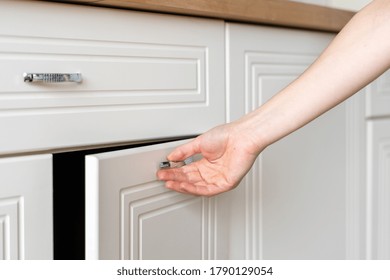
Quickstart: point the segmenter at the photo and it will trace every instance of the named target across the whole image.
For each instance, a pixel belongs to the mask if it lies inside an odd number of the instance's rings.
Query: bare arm
[[[261,143],[265,141],[267,145],[278,140],[287,134],[299,128],[346,99],[368,84],[389,68],[390,64],[390,1],[381,0],[373,2],[352,19],[311,67],[297,79],[268,102],[241,120],[242,125],[250,125],[256,132],[257,137],[256,142]]]
[[[178,161],[197,153],[202,153],[204,158],[200,161],[181,168],[162,171],[158,173],[159,179],[166,181],[166,186],[177,191],[201,195],[212,195],[229,190],[235,187],[249,170],[257,156],[269,145],[298,129],[317,117],[346,99],[371,82],[390,67],[390,0],[376,0],[356,14],[315,62],[296,80],[256,110],[232,123],[217,127],[198,137],[188,144],[179,147],[168,156],[169,160]]]

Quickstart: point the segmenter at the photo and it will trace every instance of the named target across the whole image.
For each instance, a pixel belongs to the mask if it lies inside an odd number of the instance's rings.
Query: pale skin
[[[202,154],[203,159],[183,167],[157,171],[158,179],[164,181],[167,188],[184,193],[205,196],[211,196],[234,189],[249,170],[260,153],[268,146],[303,126],[351,96],[378,77],[390,67],[390,0],[375,0],[355,15],[320,56],[301,76],[259,108],[234,122],[216,127],[201,135],[190,142],[177,148],[166,157],[171,161],[181,161],[195,154]]]

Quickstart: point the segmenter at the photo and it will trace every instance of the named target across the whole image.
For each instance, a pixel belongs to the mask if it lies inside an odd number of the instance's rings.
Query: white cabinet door
[[[220,245],[222,251],[227,249],[220,244],[221,236],[228,233],[223,229],[217,229],[217,222],[222,223],[221,219],[217,219],[218,212],[215,199],[190,196],[171,191],[165,188],[162,182],[156,180],[156,173],[160,162],[164,160],[171,149],[183,142],[172,142],[156,145],[86,156],[86,259],[204,259],[225,258],[216,251]]]
[[[0,153],[11,153],[67,147],[146,140],[200,134],[212,126],[225,122],[224,63],[224,24],[222,20],[217,20],[87,6],[52,3],[48,1],[0,1],[0,131],[7,131],[6,137],[0,137]],[[80,83],[58,83],[24,82],[23,72],[30,73],[81,73],[84,80]],[[186,122],[176,121],[185,115]]]
[[[0,259],[53,259],[52,198],[52,166],[51,155],[41,155],[39,156],[32,156],[8,158],[0,158]]]
[[[368,219],[368,257],[371,259],[390,259],[390,128],[390,119],[384,119],[380,120],[374,120],[368,121],[368,143],[367,147],[368,155],[368,197],[367,201],[368,205],[367,209]]]
[[[359,182],[350,188],[351,183],[359,175],[356,171],[360,166],[355,153],[360,151],[361,146],[357,141],[365,137],[360,128],[364,125],[364,114],[359,102],[360,98],[357,103],[349,104],[344,103],[300,130],[266,149],[238,188],[230,194],[234,207],[230,208],[234,233],[231,242],[233,258],[296,259],[343,259],[351,256],[353,247],[360,242],[358,234],[356,219],[350,219],[351,213],[360,207],[351,204],[351,200],[360,200],[353,195],[360,190]],[[228,118],[232,120],[236,119],[261,105],[289,83],[299,76],[328,44],[332,38],[331,34],[238,24],[227,24],[228,76]]]

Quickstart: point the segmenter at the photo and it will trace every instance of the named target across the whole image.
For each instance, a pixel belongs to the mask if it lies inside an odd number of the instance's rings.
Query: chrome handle
[[[25,73],[23,74],[24,80],[24,82],[35,82],[52,83],[73,82],[77,83],[81,83],[82,81],[82,77],[81,73]]]
[[[160,162],[159,167],[161,169],[178,168],[183,167],[181,166],[187,165],[193,162],[194,161],[193,157],[189,157],[183,161],[166,161]]]

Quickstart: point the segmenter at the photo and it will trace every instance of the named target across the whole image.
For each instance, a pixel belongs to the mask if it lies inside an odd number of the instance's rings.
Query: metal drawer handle
[[[194,161],[193,157],[189,157],[183,161],[166,161],[160,162],[159,167],[161,169],[179,168],[185,165],[187,165],[193,162]]]
[[[24,80],[24,82],[35,82],[52,83],[73,82],[77,83],[81,83],[82,81],[82,77],[81,73],[25,73],[23,74]]]

